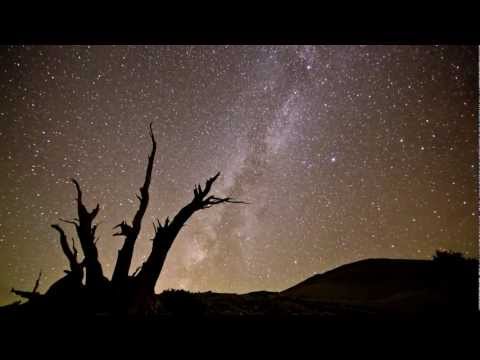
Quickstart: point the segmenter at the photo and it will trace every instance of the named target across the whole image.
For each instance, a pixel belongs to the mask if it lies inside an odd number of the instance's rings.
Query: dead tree
[[[106,285],[106,279],[103,274],[101,263],[99,262],[95,234],[97,227],[97,225],[92,224],[99,211],[99,203],[90,213],[82,202],[82,192],[78,183],[75,179],[71,179],[75,186],[77,191],[77,206],[78,218],[71,220],[61,220],[75,226],[78,238],[80,242],[84,257],[83,263],[85,267],[86,275],[86,285],[89,289],[96,290],[104,289]]]
[[[38,289],[40,281],[42,274],[41,270],[40,272],[35,283],[34,287],[32,291],[29,291],[17,290],[13,288],[12,287],[11,292],[19,296],[31,301],[40,298],[41,294],[38,291]]]
[[[94,311],[110,309],[110,311],[126,311],[133,306],[138,308],[138,302],[146,302],[153,298],[155,285],[159,277],[169,250],[180,231],[185,224],[195,212],[223,203],[245,203],[226,197],[209,196],[213,183],[219,178],[220,172],[206,181],[204,189],[199,185],[194,186],[194,198],[178,212],[171,222],[168,217],[162,226],[159,220],[154,224],[155,232],[151,251],[145,262],[131,276],[129,273],[136,241],[140,233],[142,221],[147,209],[149,200],[149,190],[157,145],[150,123],[150,135],[152,143],[152,149],[149,156],[144,182],[137,197],[140,203],[138,209],[133,218],[131,225],[124,220],[113,229],[119,229],[113,236],[125,236],[124,242],[118,253],[117,259],[111,281],[104,276],[101,264],[99,260],[95,234],[97,226],[94,222],[100,208],[99,204],[89,212],[83,202],[81,189],[79,184],[75,179],[71,179],[77,191],[77,209],[78,217],[72,220],[60,220],[74,225],[83,253],[83,259],[80,263],[77,258],[78,252],[72,239],[72,249],[67,242],[67,237],[63,229],[57,224],[50,225],[60,234],[60,243],[62,250],[68,261],[70,269],[65,271],[67,275],[56,282],[50,287],[46,294],[53,304],[69,304],[73,301],[80,306],[84,306]],[[37,290],[40,279],[40,275],[32,292],[12,290],[15,294],[31,300],[41,297]],[[84,299],[88,300],[88,305],[84,305]],[[141,303],[139,308],[144,308]],[[85,271],[85,283],[83,281]]]
[[[212,195],[208,196],[212,186],[219,176],[220,172],[207,180],[203,190],[199,184],[194,187],[194,196],[191,202],[182,208],[170,223],[168,216],[163,225],[157,219],[157,225],[154,224],[155,230],[151,252],[135,279],[137,288],[142,295],[154,294],[154,288],[164,264],[169,250],[179,232],[192,215],[199,210],[206,209],[222,203],[243,203],[245,202],[233,200],[229,197],[222,198]]]
[[[51,227],[58,231],[60,236],[60,242],[62,250],[64,254],[67,258],[69,263],[70,270],[65,270],[66,273],[71,275],[72,279],[76,282],[81,283],[83,276],[83,263],[78,263],[77,258],[78,251],[75,246],[73,238],[72,239],[72,249],[69,248],[64,230],[57,224],[52,224]]]
[[[83,267],[84,269],[84,262],[79,263],[77,260],[77,256],[78,252],[75,246],[73,238],[72,239],[72,249],[69,248],[64,230],[57,224],[54,224],[50,226],[59,232],[61,248],[69,263],[70,270],[65,270],[66,275],[51,285],[46,294],[51,297],[59,297],[75,296],[83,287],[82,281],[84,274]]]
[[[113,235],[116,236],[125,236],[124,244],[118,252],[118,255],[112,278],[112,285],[118,288],[124,288],[127,281],[133,255],[135,243],[140,232],[141,228],[141,223],[148,206],[149,198],[149,189],[156,150],[156,143],[152,129],[152,124],[150,124],[150,135],[152,143],[152,149],[148,159],[148,163],[144,183],[140,189],[140,193],[137,197],[140,203],[139,208],[134,217],[131,226],[124,221],[113,228],[119,228],[119,231]]]

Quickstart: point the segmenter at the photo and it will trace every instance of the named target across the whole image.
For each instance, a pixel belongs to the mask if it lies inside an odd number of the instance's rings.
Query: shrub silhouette
[[[163,292],[159,295],[159,299],[164,306],[166,310],[170,313],[175,316],[201,316],[205,314],[206,308],[205,304],[201,301],[197,295],[187,291],[183,290],[177,290],[171,289]]]
[[[463,253],[459,252],[455,252],[450,250],[436,250],[435,254],[432,257],[434,261],[438,263],[453,264],[457,264],[462,263],[467,260],[463,254]]]
[[[467,258],[461,253],[448,250],[437,250],[433,257],[434,268],[436,272],[439,285],[444,289],[446,294],[449,294],[446,299],[450,304],[452,309],[462,310],[473,309],[478,309],[478,274],[479,264],[477,259],[471,258]]]
[[[466,258],[461,252],[456,252],[449,250],[436,250],[436,251],[432,258],[436,268],[439,271],[445,276],[452,277],[452,276],[457,277],[463,275],[468,270],[473,268],[475,264],[479,262],[475,259]]]

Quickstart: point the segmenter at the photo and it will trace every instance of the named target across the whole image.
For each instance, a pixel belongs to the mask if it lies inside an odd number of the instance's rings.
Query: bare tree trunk
[[[131,225],[129,225],[124,221],[116,226],[115,228],[120,228],[120,231],[113,236],[125,236],[125,240],[122,248],[118,251],[118,255],[112,278],[112,285],[117,288],[123,288],[128,280],[128,275],[134,250],[135,243],[141,229],[141,223],[147,208],[149,200],[149,189],[156,150],[156,142],[153,133],[152,128],[150,123],[150,134],[152,142],[152,149],[148,159],[148,163],[144,183],[140,190],[140,196],[136,195],[140,202],[139,208],[134,217]]]
[[[95,234],[97,226],[92,224],[99,211],[99,203],[90,213],[86,208],[82,201],[82,193],[78,183],[75,179],[71,179],[77,190],[77,202],[78,218],[71,221],[63,220],[68,223],[75,225],[75,226],[84,256],[83,264],[85,265],[86,273],[86,287],[93,290],[105,288],[106,282],[106,278],[104,277],[102,267],[98,259],[98,251],[96,247],[96,243]]]
[[[69,263],[70,270],[64,272],[68,274],[53,284],[47,292],[45,297],[53,308],[69,308],[73,303],[87,312],[110,311],[125,311],[133,306],[144,313],[155,304],[154,289],[163,267],[170,249],[181,229],[195,212],[222,203],[244,203],[240,201],[235,201],[228,197],[224,198],[208,195],[214,182],[219,177],[220,173],[207,180],[204,189],[199,185],[194,186],[194,198],[178,212],[170,223],[168,216],[163,226],[157,219],[151,253],[141,267],[129,277],[129,272],[133,255],[135,244],[141,229],[141,224],[149,203],[149,190],[157,146],[150,123],[150,135],[152,142],[152,148],[148,161],[144,182],[137,197],[141,203],[130,225],[124,221],[115,227],[121,229],[113,236],[125,236],[123,247],[119,250],[111,282],[104,277],[102,267],[98,257],[95,234],[97,227],[93,222],[99,211],[99,203],[92,211],[88,211],[82,200],[82,192],[79,184],[75,179],[71,179],[77,189],[77,206],[78,218],[63,221],[74,225],[84,257],[80,264],[77,260],[77,250],[74,243],[69,247],[64,230],[57,223],[51,226],[59,232],[61,248]],[[12,289],[14,293],[37,303],[45,303],[36,299],[44,299],[38,291],[40,275],[32,292]],[[85,271],[85,286],[83,280],[84,270]]]
[[[207,196],[211,189],[212,185],[221,173],[217,173],[215,176],[207,180],[204,191],[200,185],[194,187],[194,197],[192,201],[180,210],[170,223],[168,217],[163,226],[158,220],[155,229],[155,235],[150,255],[144,263],[139,273],[134,279],[137,291],[143,294],[153,294],[155,285],[158,279],[169,251],[176,237],[187,221],[196,211],[208,208],[221,203],[243,203],[245,202],[232,200],[231,198],[221,198],[214,196]]]

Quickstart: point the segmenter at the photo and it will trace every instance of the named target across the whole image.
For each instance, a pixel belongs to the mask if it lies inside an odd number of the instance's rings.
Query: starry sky
[[[316,273],[363,258],[430,258],[436,249],[450,249],[478,257],[478,47],[450,46],[219,46],[1,46],[0,58],[0,305],[19,299],[9,293],[12,286],[30,291],[40,270],[44,273],[39,290],[43,293],[68,267],[60,247],[57,234],[49,225],[75,216],[75,188],[67,179],[74,176],[81,184],[87,206],[101,205],[97,244],[106,275],[110,278],[123,237],[113,237],[112,227],[125,219],[130,223],[138,206],[136,196],[142,183],[151,146],[147,125],[152,122],[158,145],[150,191],[151,199],[137,243],[131,271],[140,265],[150,251],[154,219],[173,215],[193,197],[193,186],[222,170],[213,192],[246,201],[249,205],[231,204],[221,205],[196,213],[176,239],[155,289],[181,288],[193,291],[245,292],[257,290],[282,290]],[[75,229],[63,224],[71,238]]]

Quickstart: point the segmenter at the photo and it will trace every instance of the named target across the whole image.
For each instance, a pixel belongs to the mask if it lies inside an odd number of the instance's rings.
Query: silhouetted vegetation
[[[478,280],[479,268],[479,264],[478,259],[470,258],[466,258],[463,253],[447,250],[437,250],[433,257],[433,261],[437,275],[439,286],[445,291],[447,299],[451,304],[452,308],[465,307],[470,308],[474,307],[478,309],[478,288],[479,284]]]
[[[228,197],[218,197],[210,194],[213,185],[220,175],[220,172],[206,181],[205,186],[195,185],[193,199],[176,214],[171,221],[168,217],[163,223],[158,219],[154,225],[155,231],[151,251],[145,262],[131,275],[130,270],[135,243],[141,230],[142,221],[148,206],[150,185],[157,145],[150,123],[150,135],[152,147],[148,160],[144,182],[137,197],[139,201],[139,206],[130,225],[125,220],[114,227],[118,231],[112,235],[124,237],[123,245],[119,250],[111,281],[105,277],[96,245],[97,240],[95,219],[100,211],[99,203],[92,210],[88,210],[83,201],[83,195],[80,185],[75,179],[71,179],[77,194],[77,218],[68,220],[59,219],[63,222],[74,226],[84,259],[79,261],[78,252],[73,241],[71,247],[67,241],[67,237],[63,228],[58,224],[53,224],[52,228],[58,232],[61,247],[69,265],[69,270],[65,270],[66,275],[57,281],[43,295],[38,292],[40,275],[32,291],[12,289],[13,293],[27,299],[27,304],[23,309],[58,312],[64,311],[84,312],[88,313],[147,314],[155,310],[157,302],[154,296],[154,287],[159,277],[170,248],[182,228],[195,212],[225,203],[244,203]],[[163,297],[172,312],[178,314],[180,310],[198,312],[199,308],[186,294],[182,293],[166,293]]]
[[[450,250],[436,250],[436,251],[432,258],[438,264],[447,264],[451,265],[462,264],[473,261],[475,261],[475,259],[469,259],[465,257],[463,253],[459,252],[455,252]]]
[[[199,297],[192,293],[184,290],[177,290],[173,289],[162,292],[158,297],[158,299],[164,307],[165,311],[175,316],[181,316],[195,317],[204,315],[206,309],[205,304],[201,301]]]
[[[433,257],[433,261],[437,270],[441,273],[443,277],[450,278],[454,278],[460,281],[470,277],[473,269],[477,264],[478,267],[478,260],[471,258],[466,258],[463,254],[459,252],[455,252],[448,250],[437,250]]]

